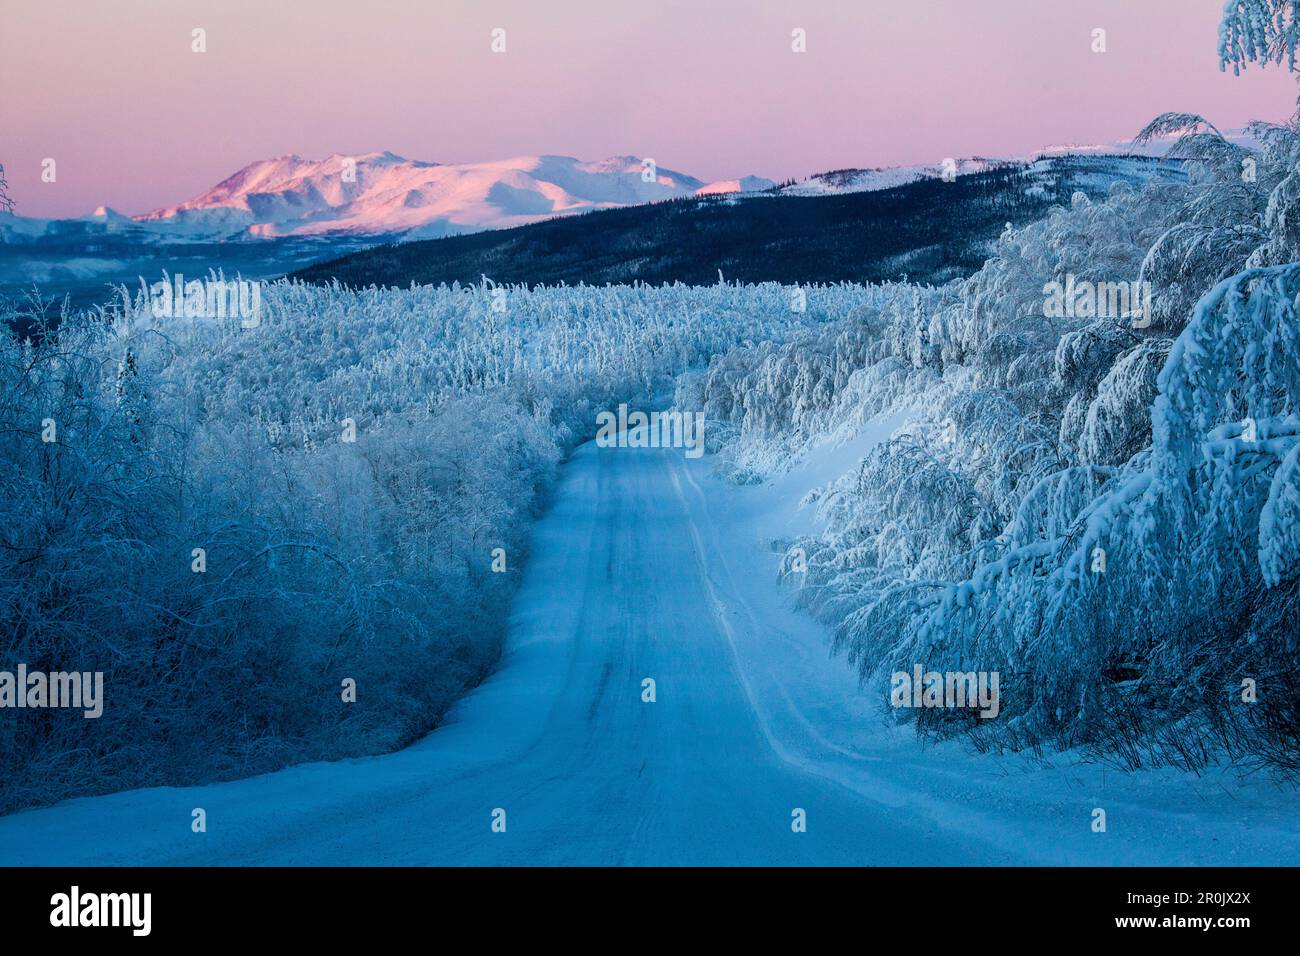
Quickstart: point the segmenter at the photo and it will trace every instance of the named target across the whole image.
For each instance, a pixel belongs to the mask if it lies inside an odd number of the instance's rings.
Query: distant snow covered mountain
[[[926,165],[838,169],[779,186],[757,175],[709,182],[659,165],[648,182],[643,159],[629,154],[592,162],[557,155],[529,156],[479,163],[443,164],[407,159],[387,151],[354,156],[337,153],[319,161],[292,155],[253,162],[204,193],[177,205],[130,217],[103,206],[87,217],[52,221],[0,214],[0,243],[23,244],[113,236],[136,243],[284,238],[424,239],[524,225],[557,216],[693,196],[824,196],[889,189],[951,173],[959,177],[1013,164],[1031,168],[1035,158],[1074,155],[1086,157],[1160,156],[1173,141],[1167,138],[1138,148],[1128,144],[1051,146],[1030,157],[1011,159],[973,157]],[[1246,135],[1232,130],[1228,138],[1248,146]]]
[[[1167,154],[1179,138],[1171,135],[1156,137],[1145,143],[1121,142],[1060,145],[1047,146],[1030,155],[1013,158],[974,157],[954,159],[950,168],[943,163],[892,167],[840,169],[817,174],[796,182],[781,185],[772,193],[797,196],[823,196],[894,188],[924,179],[939,178],[948,173],[960,176],[1017,165],[1035,173],[1050,170],[1051,164],[1044,161],[1071,157],[1090,162],[1102,177],[1129,179],[1136,182],[1149,177],[1153,168],[1142,160],[1159,160]],[[1258,149],[1259,143],[1246,130],[1229,130],[1223,133],[1228,141],[1247,149]],[[1166,176],[1177,169],[1177,160],[1156,167]]]
[[[626,155],[591,163],[564,156],[528,156],[491,162],[446,165],[405,159],[389,152],[353,157],[336,154],[319,161],[292,156],[253,163],[194,200],[138,217],[141,222],[171,223],[188,231],[245,231],[252,236],[318,235],[327,233],[402,234],[407,238],[423,238],[521,225],[558,215],[690,195],[707,186],[703,181],[671,169],[657,168],[651,181],[643,181],[643,160]]]
[[[200,195],[181,204],[130,217],[102,207],[81,220],[47,221],[2,217],[0,234],[14,241],[82,227],[109,232],[140,230],[143,238],[155,233],[159,238],[205,240],[353,235],[400,236],[405,239],[420,239],[522,225],[559,215],[639,204],[677,197],[767,189],[774,183],[756,176],[710,183],[665,167],[657,167],[647,182],[642,158],[624,155],[590,163],[566,156],[527,156],[493,162],[446,164],[409,160],[387,151],[357,156],[335,154],[317,161],[293,155],[254,162]]]
[[[1036,154],[1041,157],[1050,157],[1068,155],[1095,156],[1102,155],[1164,157],[1181,138],[1176,133],[1154,137],[1146,142],[1080,143],[1045,146]],[[1228,142],[1248,150],[1258,150],[1261,144],[1249,129],[1228,129],[1220,132]]]
[[[778,192],[783,195],[802,196],[819,196],[872,191],[897,187],[924,179],[941,178],[947,171],[956,176],[982,172],[1000,166],[1009,165],[1011,161],[974,157],[953,160],[950,167],[940,164],[874,168],[849,168],[820,173],[797,182],[779,187]]]

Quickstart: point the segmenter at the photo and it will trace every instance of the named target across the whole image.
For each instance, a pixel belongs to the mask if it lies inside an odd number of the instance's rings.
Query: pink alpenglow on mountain
[[[441,164],[409,160],[387,151],[352,157],[336,154],[320,161],[294,155],[252,163],[203,194],[181,204],[135,217],[138,222],[169,226],[194,235],[278,237],[332,234],[404,234],[406,238],[427,238],[528,224],[555,216],[693,195],[700,191],[727,192],[766,188],[771,182],[754,177],[711,184],[633,156],[621,156],[590,163],[566,156],[527,156],[483,163]]]

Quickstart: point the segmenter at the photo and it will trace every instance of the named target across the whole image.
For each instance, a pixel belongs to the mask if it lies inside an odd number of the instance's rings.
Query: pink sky
[[[1284,69],[1252,69],[1239,78],[1219,71],[1215,49],[1220,0],[600,0],[118,0],[18,0],[0,14],[0,153],[20,215],[82,215],[102,203],[131,214],[177,202],[201,192],[252,160],[292,153],[310,157],[388,149],[411,158],[453,163],[552,152],[589,159],[630,153],[708,180],[754,173],[779,180],[834,168],[936,162],[947,156],[1024,154],[1048,144],[1126,140],[1155,114],[1167,110],[1199,111],[1223,129],[1254,119],[1285,120],[1294,110],[1298,86]],[[41,183],[40,163],[47,156],[57,160],[57,183]],[[791,29],[807,30],[807,54],[790,52]],[[207,53],[190,52],[193,27],[207,29]],[[507,53],[491,53],[492,28],[507,29]],[[1107,53],[1091,53],[1091,30],[1107,30]]]

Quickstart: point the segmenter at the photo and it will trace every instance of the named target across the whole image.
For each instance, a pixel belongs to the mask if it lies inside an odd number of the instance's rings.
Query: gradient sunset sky
[[[1050,144],[1124,141],[1162,110],[1198,111],[1224,129],[1253,119],[1284,120],[1296,109],[1297,84],[1284,68],[1252,69],[1238,78],[1219,71],[1215,47],[1222,0],[601,0],[7,0],[0,22],[0,154],[20,216],[81,216],[102,203],[130,214],[172,204],[201,192],[252,160],[294,153],[307,157],[389,150],[414,159],[454,163],[552,152],[591,160],[629,153],[707,180],[754,174],[780,180],[834,168],[936,162],[947,156],[1021,155]],[[207,30],[207,53],[190,52],[192,28]],[[491,53],[491,30],[507,29],[507,53]],[[41,160],[57,159],[57,183],[41,183]],[[807,31],[807,54],[791,53],[791,30]],[[1107,53],[1092,53],[1092,29],[1107,30]]]

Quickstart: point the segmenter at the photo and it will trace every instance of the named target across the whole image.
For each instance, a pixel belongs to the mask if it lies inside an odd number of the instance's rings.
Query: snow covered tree
[[[1250,62],[1287,64],[1288,69],[1295,70],[1297,46],[1300,42],[1300,0],[1226,0],[1219,30],[1218,46],[1221,70],[1231,66],[1235,75]]]
[[[14,202],[8,194],[8,187],[3,164],[0,164],[0,212],[12,212],[15,206]]]

